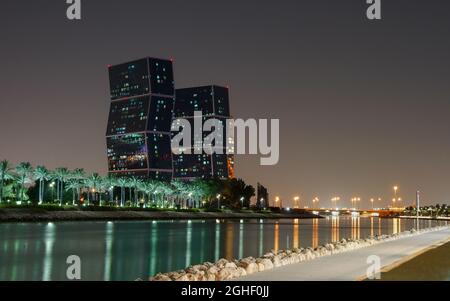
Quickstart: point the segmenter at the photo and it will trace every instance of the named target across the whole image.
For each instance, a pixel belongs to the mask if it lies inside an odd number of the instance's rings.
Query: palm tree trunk
[[[0,181],[0,205],[3,201],[3,188],[4,182],[3,177]]]
[[[42,181],[44,180],[40,179],[39,186],[39,203],[42,203]]]

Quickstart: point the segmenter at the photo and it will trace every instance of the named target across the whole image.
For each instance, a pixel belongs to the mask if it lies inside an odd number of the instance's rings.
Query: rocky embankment
[[[72,210],[51,211],[37,208],[35,209],[0,209],[0,222],[33,222],[56,221],[100,221],[123,220],[161,220],[196,219],[281,219],[285,218],[289,219],[302,218],[317,218],[319,217],[308,212],[296,213],[268,213],[246,212],[188,212],[166,211],[124,211],[126,210],[106,211]]]
[[[314,248],[297,248],[290,250],[271,251],[258,258],[249,257],[238,260],[233,260],[221,259],[214,263],[207,262],[202,264],[192,266],[180,271],[165,273],[160,273],[148,280],[153,281],[218,281],[229,280],[259,272],[273,269],[281,266],[298,263],[315,259],[321,257],[349,251],[370,246],[381,243],[428,232],[440,230],[447,227],[436,227],[417,231],[414,229],[397,234],[376,236],[358,240],[344,239],[338,242],[330,243]]]

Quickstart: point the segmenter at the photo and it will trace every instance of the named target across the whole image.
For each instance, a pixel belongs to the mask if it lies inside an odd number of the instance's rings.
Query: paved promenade
[[[425,233],[417,236],[408,237],[363,248],[330,256],[321,257],[313,260],[300,263],[283,266],[272,270],[261,272],[237,279],[237,281],[311,281],[315,280],[322,281],[343,281],[360,280],[364,278],[368,267],[367,258],[372,255],[380,256],[382,269],[388,269],[408,260],[434,246],[440,245],[450,239],[450,227],[442,230]]]

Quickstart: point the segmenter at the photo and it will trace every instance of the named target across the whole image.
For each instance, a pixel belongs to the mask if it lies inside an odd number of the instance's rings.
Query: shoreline
[[[241,259],[228,260],[223,258],[214,263],[207,262],[189,267],[183,270],[166,273],[159,273],[149,278],[150,281],[222,281],[226,280],[241,281],[265,281],[282,280],[287,281],[302,280],[307,281],[316,280],[362,280],[367,271],[367,259],[375,254],[381,260],[388,263],[387,266],[421,250],[444,240],[448,240],[450,236],[450,227],[446,225],[418,230],[413,229],[392,235],[384,235],[355,240],[349,239],[323,245],[316,248],[298,248],[268,252],[261,257],[249,257]]]
[[[252,213],[238,212],[234,213],[214,212],[186,212],[164,211],[50,211],[42,209],[0,209],[0,223],[44,222],[99,221],[133,221],[156,220],[190,220],[241,219],[303,219],[322,218],[324,217],[306,213]]]

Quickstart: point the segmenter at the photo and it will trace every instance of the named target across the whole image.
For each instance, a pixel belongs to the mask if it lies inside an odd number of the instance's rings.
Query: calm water
[[[261,220],[223,221],[219,223],[215,221],[175,221],[123,222],[87,222],[0,224],[0,280],[66,280],[67,256],[76,255],[81,258],[81,268],[82,280],[134,280],[138,278],[146,278],[157,273],[175,270],[207,261],[215,261],[223,257],[230,259],[261,255],[273,249],[315,246],[345,238],[363,238],[371,235],[397,233],[414,227],[415,220],[344,217],[331,217],[323,219],[301,220]],[[446,222],[428,221],[421,221],[423,227]]]

